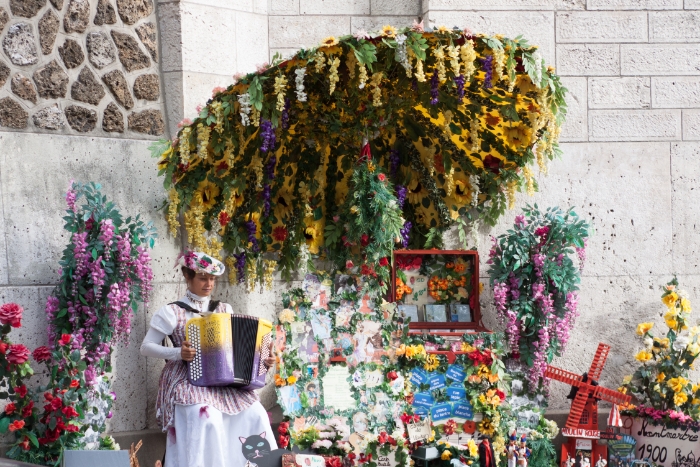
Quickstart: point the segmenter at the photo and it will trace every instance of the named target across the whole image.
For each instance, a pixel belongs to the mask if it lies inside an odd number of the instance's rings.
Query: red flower
[[[25,424],[24,420],[16,420],[9,425],[9,430],[12,432],[16,431],[24,427],[26,425]]]
[[[280,436],[279,441],[279,445],[282,449],[286,449],[288,447],[289,443],[289,436],[287,435],[283,435],[285,436]]]
[[[27,394],[27,389],[25,385],[20,385],[22,386],[15,387],[14,390],[17,395],[22,398],[24,398]]]
[[[280,242],[284,242],[288,236],[288,232],[286,228],[284,227],[278,226],[273,229],[272,236],[274,240]]]
[[[65,426],[65,431],[70,432],[75,432],[79,431],[80,427],[76,425],[72,424],[69,424]]]
[[[231,218],[228,213],[224,212],[226,211],[222,211],[219,213],[218,220],[219,222],[222,227],[227,225],[230,222]]]
[[[61,409],[63,405],[62,403],[62,399],[59,397],[54,397],[51,401],[49,405],[50,406],[52,410],[56,411]]]
[[[71,406],[65,406],[62,410],[62,412],[66,417],[71,418],[76,417],[78,416],[78,412]]]
[[[217,167],[217,171],[223,171],[228,170],[229,166],[228,165],[225,161],[222,161]]]
[[[348,270],[353,268],[354,266],[354,264],[352,260],[347,260],[345,266]]]
[[[484,168],[493,173],[498,174],[500,170],[501,161],[497,158],[491,155],[487,155],[483,161]]]
[[[8,303],[0,306],[0,322],[4,325],[10,324],[13,327],[17,328],[21,326],[21,320],[23,312],[23,308],[19,305],[15,303]]]
[[[365,247],[369,244],[369,236],[366,234],[362,234],[361,239],[361,244],[364,248]]]
[[[389,262],[387,257],[384,257],[379,260],[379,264],[381,267],[385,267],[389,265]]]
[[[356,454],[353,452],[349,452],[346,457],[348,458],[352,461],[354,461],[356,457]]]
[[[9,350],[7,354],[7,359],[10,363],[17,364],[23,364],[28,360],[30,353],[29,349],[25,346],[21,344],[12,344],[9,346]]]
[[[391,381],[393,381],[397,379],[398,377],[398,375],[396,371],[392,370],[387,373],[387,378]]]
[[[4,409],[6,415],[11,415],[15,412],[16,408],[16,407],[14,403],[10,403],[5,407],[5,411]]]
[[[281,423],[280,423],[278,428],[278,432],[280,435],[284,435],[288,434],[289,424],[289,422],[283,422]]]
[[[29,438],[25,436],[24,439],[19,445],[23,450],[27,451],[30,449],[29,442],[30,442]]]
[[[80,383],[79,380],[72,380],[70,384],[69,383],[69,388],[76,388],[80,387]]]
[[[325,463],[326,467],[342,467],[342,463],[339,456],[334,456],[330,457],[326,457],[325,459]]]
[[[383,182],[387,179],[386,178],[385,174],[381,173],[378,174],[378,179],[382,182]]]
[[[443,433],[448,436],[454,434],[457,424],[453,419],[449,419],[443,426]]]
[[[51,351],[45,346],[41,346],[36,349],[33,353],[33,358],[39,363],[47,362],[52,358]]]
[[[72,337],[70,334],[62,334],[61,337],[58,342],[59,345],[62,346],[68,345],[71,341]]]
[[[506,396],[505,394],[502,390],[498,389],[496,392],[496,394],[501,400],[501,401],[505,400]]]
[[[27,418],[31,416],[32,414],[33,409],[34,405],[33,401],[30,401],[30,402],[26,407],[22,409],[22,418]]]
[[[50,401],[55,397],[49,392],[45,392],[44,395],[45,400]]]
[[[9,345],[3,341],[0,341],[0,354],[5,354]]]

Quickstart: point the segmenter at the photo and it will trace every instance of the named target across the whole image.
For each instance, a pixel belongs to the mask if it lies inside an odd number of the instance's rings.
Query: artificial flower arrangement
[[[654,323],[648,322],[637,325],[636,334],[643,338],[644,348],[636,354],[635,359],[641,363],[640,367],[631,375],[625,377],[619,390],[633,396],[633,403],[623,407],[622,414],[637,417],[647,418],[656,424],[662,424],[669,427],[689,427],[696,431],[700,430],[700,386],[690,381],[689,374],[700,351],[700,342],[698,336],[700,329],[696,326],[690,327],[691,304],[685,291],[679,289],[678,281],[675,277],[664,286],[661,301],[667,307],[663,317],[668,330],[664,334],[653,332]]]
[[[393,221],[403,221],[395,241],[414,248],[439,246],[441,233],[456,223],[466,245],[465,228],[475,233],[480,222],[494,224],[508,206],[514,206],[516,191],[536,191],[532,164],[546,172],[546,162],[558,154],[558,135],[566,112],[565,89],[552,68],[547,68],[537,49],[522,38],[513,39],[448,28],[424,29],[422,23],[402,29],[386,26],[373,36],[362,31],[338,38],[330,37],[313,49],[301,50],[288,60],[276,59],[225,88],[218,88],[194,121],[183,120],[176,139],[157,144],[152,148],[169,194],[166,210],[171,232],[175,237],[182,222],[193,247],[225,260],[233,274],[230,279],[243,283],[264,283],[270,269],[279,268],[285,277],[306,265],[309,256],[322,256],[343,267],[346,249],[337,225],[353,207],[361,208],[351,197],[355,164],[366,140],[370,146],[377,181],[390,180],[399,214]],[[382,231],[374,229],[369,235],[369,242]],[[378,212],[396,208],[386,203]]]
[[[446,257],[443,262],[435,262],[434,267],[430,268],[428,286],[428,294],[437,304],[462,303],[468,303],[471,294],[472,284],[472,270],[473,266],[470,261],[456,255],[454,258]]]
[[[541,211],[536,204],[524,209],[522,215],[516,216],[514,227],[494,240],[488,259],[490,280],[493,288],[494,302],[500,321],[504,326],[510,351],[528,368],[527,388],[530,393],[543,391],[543,375],[549,362],[564,351],[577,316],[578,286],[585,257],[585,248],[590,226],[571,209],[565,212],[555,207]]]
[[[116,449],[113,438],[101,436],[106,429],[106,420],[112,416],[111,407],[116,397],[110,389],[111,353],[117,344],[127,342],[131,326],[131,318],[140,301],[147,301],[153,276],[148,249],[153,246],[156,231],[137,217],[124,219],[112,203],[101,193],[99,184],[72,184],[65,197],[68,207],[65,227],[71,238],[61,260],[60,283],[48,298],[46,305],[49,345],[37,348],[33,354],[35,361],[47,364],[49,380],[45,386],[28,387],[21,381],[33,373],[27,361],[28,351],[23,345],[10,343],[7,335],[11,327],[20,327],[22,308],[15,304],[5,304],[0,313],[0,322],[5,323],[0,330],[0,371],[9,383],[9,391],[0,393],[0,398],[10,400],[0,419],[0,433],[12,432],[15,441],[6,454],[11,458],[42,465],[59,466],[64,449]]]

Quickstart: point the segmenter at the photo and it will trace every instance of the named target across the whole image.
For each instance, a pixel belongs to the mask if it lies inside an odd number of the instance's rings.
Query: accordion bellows
[[[213,313],[208,315],[195,317],[186,322],[186,337],[196,351],[194,359],[188,365],[188,379],[193,386],[227,386],[250,390],[264,387],[267,370],[263,362],[269,355],[272,325],[269,321],[246,315],[233,315],[226,313]]]

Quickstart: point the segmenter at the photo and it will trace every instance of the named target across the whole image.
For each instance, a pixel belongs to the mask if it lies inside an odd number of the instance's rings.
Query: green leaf
[[[37,439],[35,435],[32,431],[26,431],[25,434],[29,439],[33,445],[37,448],[39,447],[39,444]]]
[[[0,433],[4,434],[8,432],[9,426],[11,422],[11,418],[7,416],[3,415],[0,419]]]

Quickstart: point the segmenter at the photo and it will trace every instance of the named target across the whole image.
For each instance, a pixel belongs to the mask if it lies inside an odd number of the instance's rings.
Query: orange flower
[[[447,262],[449,263],[446,263],[446,268],[449,269],[453,269],[455,266],[455,264],[451,262]]]
[[[461,273],[465,271],[466,270],[466,266],[465,265],[461,263],[457,263],[454,268],[455,272],[457,273]]]
[[[25,425],[25,421],[23,420],[16,420],[9,425],[9,430],[12,432],[16,431],[24,427]]]
[[[287,385],[285,379],[280,377],[279,374],[275,374],[275,385],[279,387]]]

